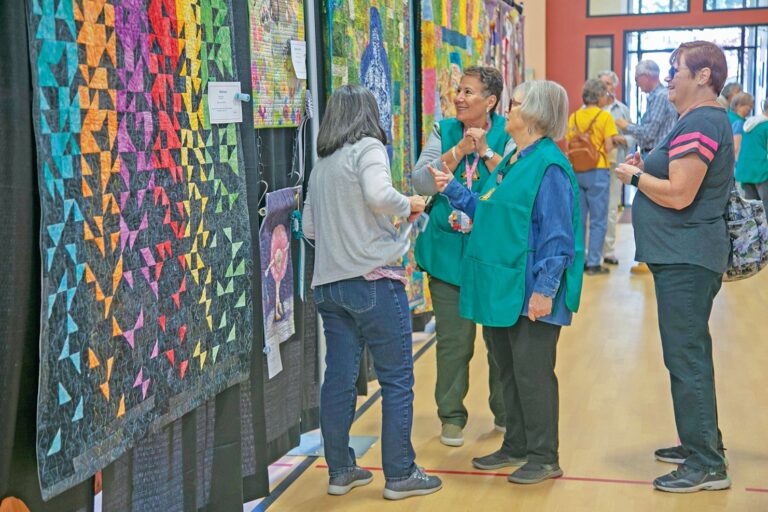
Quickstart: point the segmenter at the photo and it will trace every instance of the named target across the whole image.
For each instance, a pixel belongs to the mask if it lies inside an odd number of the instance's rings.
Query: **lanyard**
[[[476,155],[475,159],[471,167],[469,165],[468,158],[465,156],[466,177],[466,184],[468,189],[472,192],[472,184],[473,180],[478,164],[480,157],[479,155]]]
[[[480,155],[476,154],[475,160],[471,166],[469,166],[469,161],[467,156],[465,156],[466,182],[467,188],[472,192],[472,184],[474,176],[477,171],[477,167],[480,159]],[[485,127],[486,133],[490,130],[492,124],[489,120]],[[467,130],[465,127],[463,134],[466,136]]]

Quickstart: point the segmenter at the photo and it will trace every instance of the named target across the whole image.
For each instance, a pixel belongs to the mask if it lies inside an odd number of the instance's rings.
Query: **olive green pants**
[[[467,422],[468,413],[463,403],[469,388],[469,363],[474,353],[476,330],[476,324],[459,316],[459,287],[431,277],[429,283],[436,323],[436,342],[437,376],[435,397],[441,422],[457,425],[463,428]],[[487,353],[489,369],[489,386],[490,390],[489,403],[496,425],[505,425],[506,421],[501,381],[498,368],[490,353]],[[484,335],[487,350],[488,341]]]

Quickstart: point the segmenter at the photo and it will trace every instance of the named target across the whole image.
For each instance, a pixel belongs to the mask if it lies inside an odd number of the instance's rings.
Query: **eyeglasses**
[[[673,66],[671,66],[668,73],[669,80],[673,80],[677,73],[684,69],[690,69],[685,67],[680,67],[676,68]]]
[[[507,110],[510,110],[514,107],[522,105],[522,102],[520,102],[514,99],[515,98],[510,98],[509,105]]]

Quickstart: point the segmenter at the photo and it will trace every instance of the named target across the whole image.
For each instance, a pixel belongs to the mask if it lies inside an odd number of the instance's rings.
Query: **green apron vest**
[[[553,164],[562,168],[568,176],[574,193],[572,219],[576,245],[574,261],[567,269],[558,293],[566,293],[566,305],[572,313],[578,310],[583,275],[584,251],[580,215],[578,184],[570,163],[552,140],[545,138],[525,157],[511,165],[507,163],[509,158],[504,159],[487,181],[476,207],[473,227],[462,263],[460,305],[460,315],[485,326],[506,327],[516,324],[524,305],[525,295],[525,278],[528,252],[534,250],[528,247],[528,238],[534,203],[546,169]],[[500,186],[495,184],[498,169],[508,169]]]
[[[461,262],[469,235],[453,230],[448,219],[453,210],[446,197],[437,193],[433,198],[433,205],[429,214],[430,220],[425,231],[417,239],[415,247],[415,256],[418,266],[430,275],[445,282],[459,286]],[[463,124],[454,118],[440,120],[441,154],[445,154],[464,137]],[[510,138],[504,129],[506,119],[494,113],[490,130],[486,135],[486,142],[495,153],[503,155],[504,149]],[[480,158],[472,187],[473,191],[479,192],[490,175],[489,170]],[[467,159],[471,159],[470,166],[474,159],[473,155],[469,155],[459,163],[453,174],[464,184],[466,184]]]
[[[768,141],[768,121],[765,121],[752,128],[750,131],[743,134],[738,160],[736,164],[735,176],[736,180],[742,183],[758,184],[768,180],[768,160],[766,157],[766,144]]]

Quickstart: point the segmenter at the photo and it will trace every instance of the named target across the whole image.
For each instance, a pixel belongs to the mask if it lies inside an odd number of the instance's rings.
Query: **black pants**
[[[527,457],[530,462],[549,464],[558,463],[558,419],[559,413],[558,382],[554,371],[556,359],[556,347],[561,327],[543,322],[532,322],[522,315],[514,326],[501,328],[485,327],[489,342],[489,349],[500,371],[506,412],[506,429],[502,450],[505,454],[515,457]]]
[[[686,460],[686,464],[699,469],[720,471],[725,469],[725,461],[722,455],[722,437],[718,427],[717,408],[712,351],[712,341],[708,325],[714,299],[721,287],[722,275],[697,265],[680,264],[670,265],[648,264],[654,278],[657,301],[659,325],[665,364],[670,374],[671,388],[677,432],[682,444],[692,453]]]

